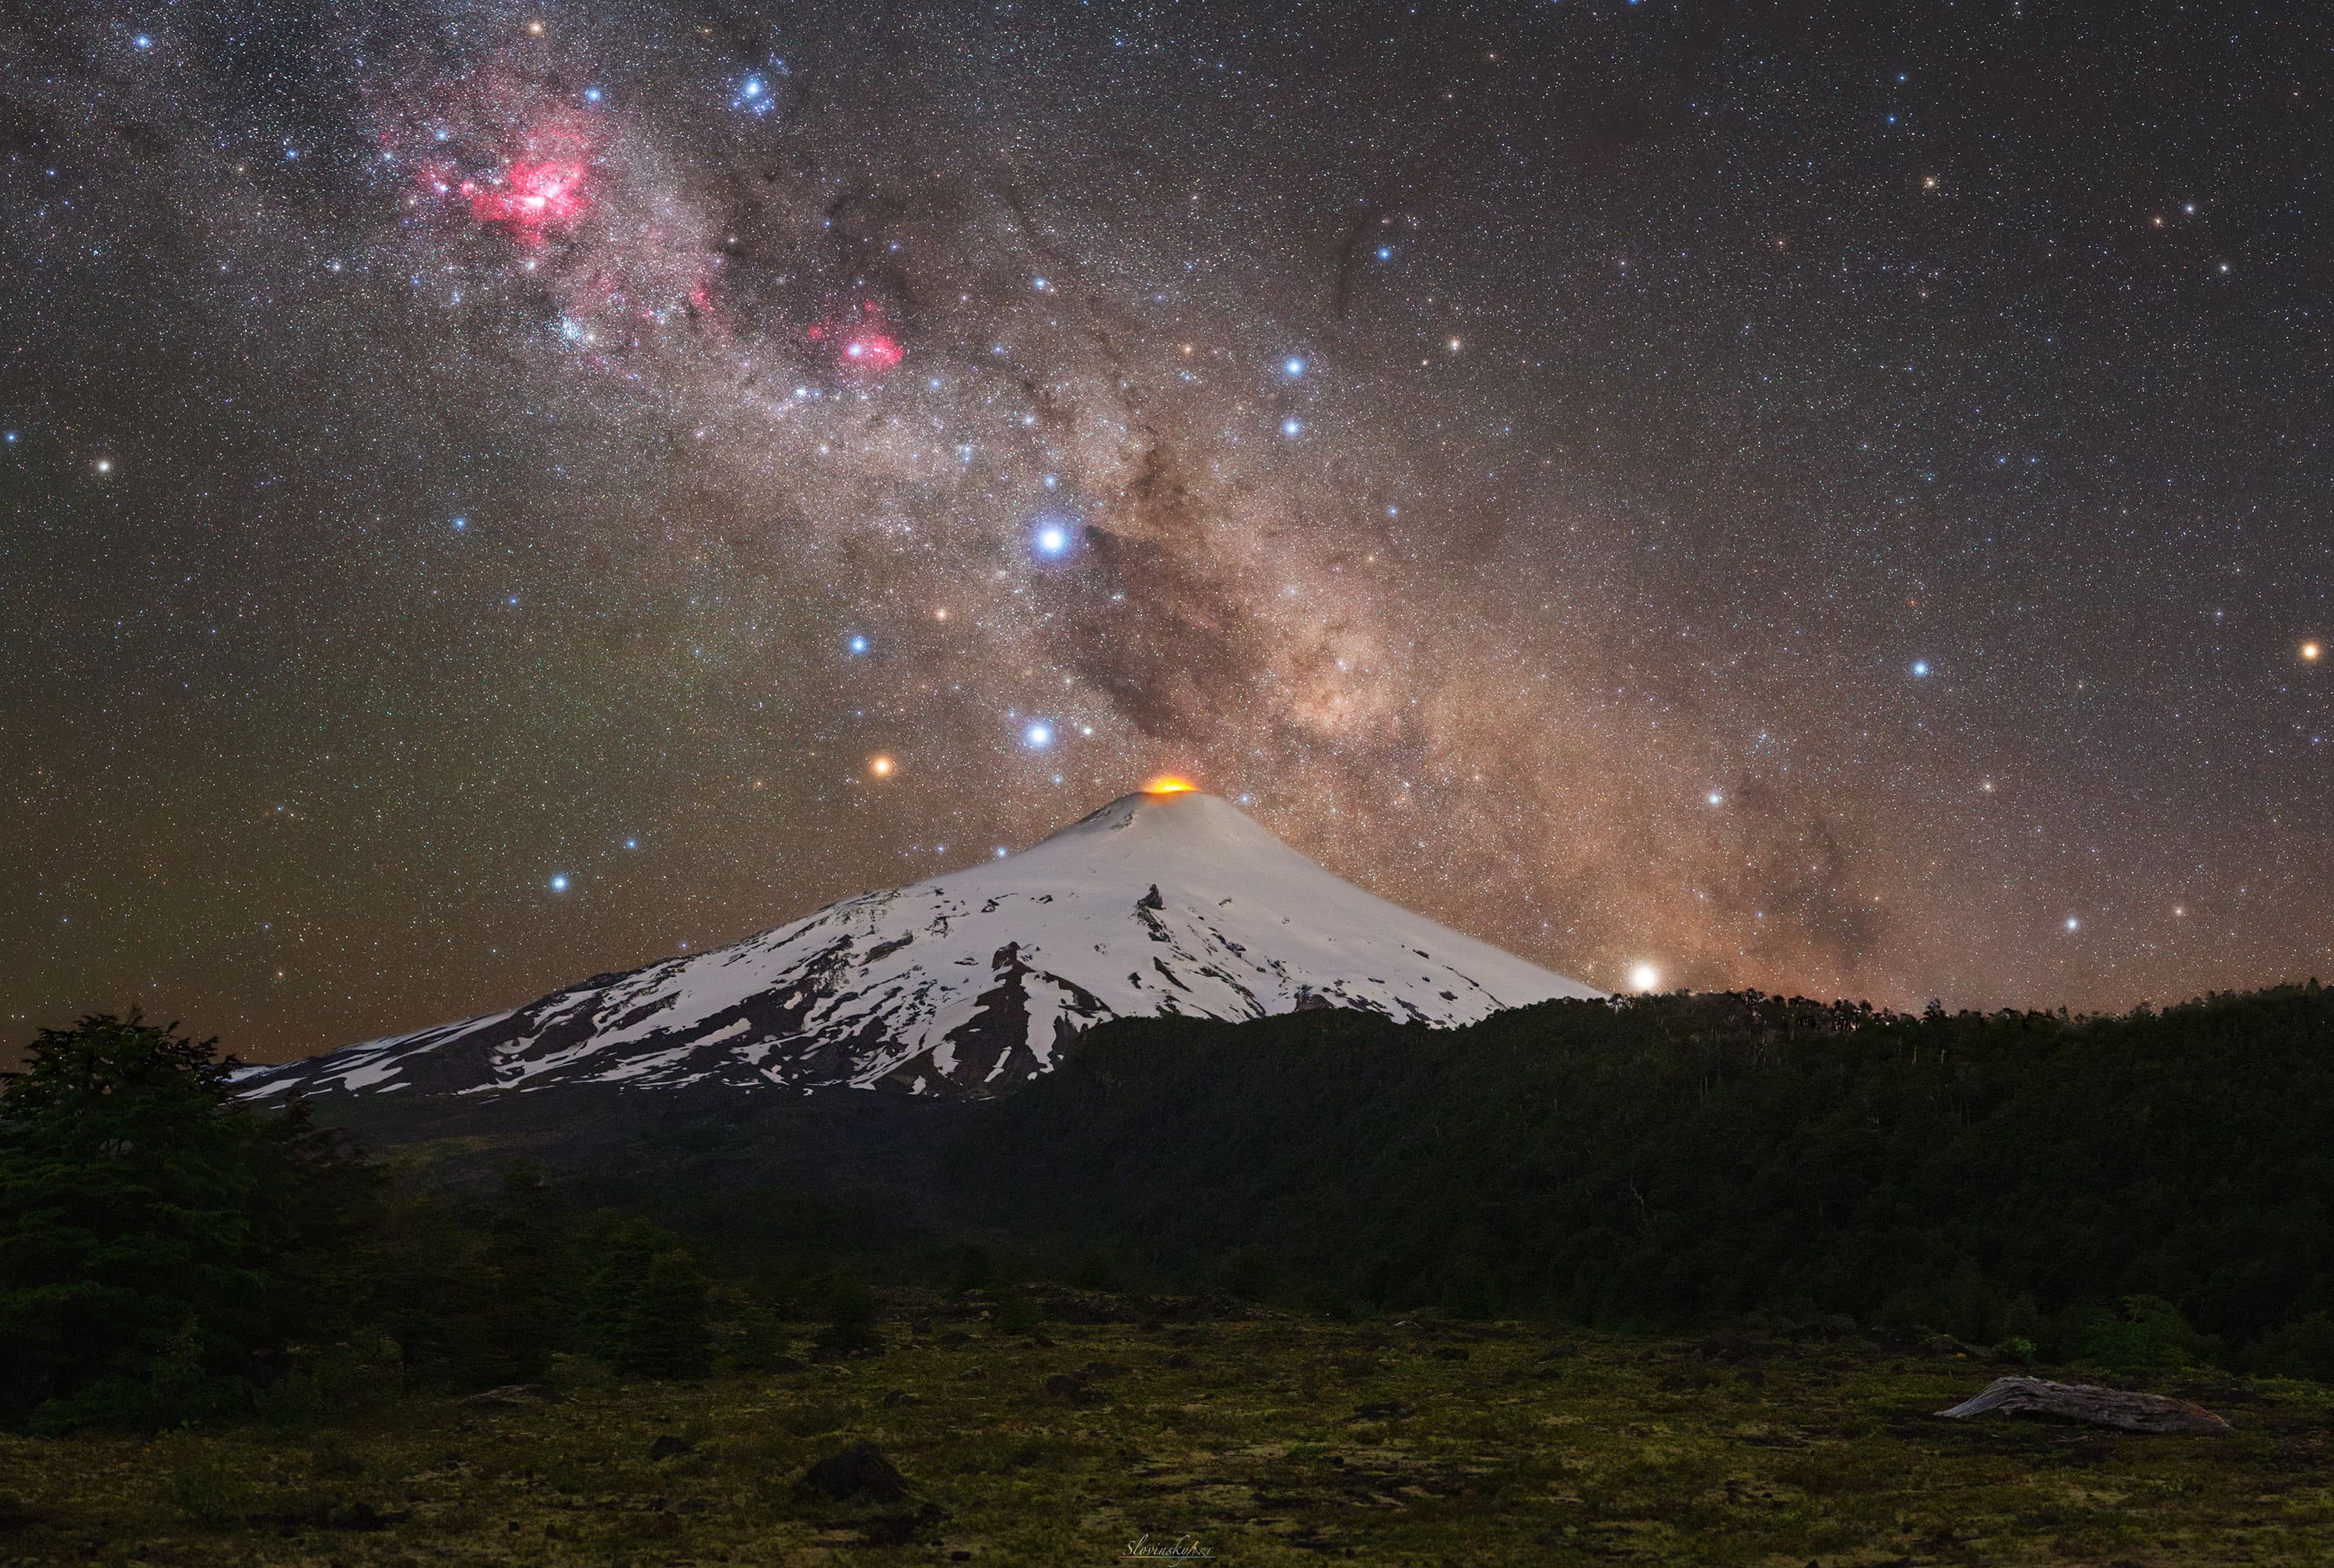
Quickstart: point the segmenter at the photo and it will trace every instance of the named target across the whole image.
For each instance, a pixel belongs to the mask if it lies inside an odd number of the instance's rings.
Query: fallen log
[[[2010,1376],[1995,1380],[1976,1396],[1937,1414],[1947,1419],[1963,1419],[1991,1413],[2034,1413],[2143,1433],[2212,1433],[2228,1430],[2231,1424],[2223,1418],[2187,1400],[2087,1385],[2066,1384],[2031,1377]]]

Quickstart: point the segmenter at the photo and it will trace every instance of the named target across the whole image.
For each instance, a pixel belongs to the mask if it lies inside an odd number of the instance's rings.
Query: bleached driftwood
[[[2220,1416],[2187,1400],[2087,1385],[2072,1385],[2030,1377],[2011,1376],[1997,1379],[1974,1397],[1937,1414],[1946,1418],[1962,1419],[1994,1412],[2011,1413],[2033,1412],[2143,1433],[2211,1433],[2229,1430],[2230,1423]]]

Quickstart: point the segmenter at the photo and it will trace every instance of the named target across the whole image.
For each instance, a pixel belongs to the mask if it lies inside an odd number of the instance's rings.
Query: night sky
[[[2026,5],[17,5],[0,35],[0,1012],[14,1034],[136,1003],[264,1060],[487,1010],[1015,848],[1167,769],[1190,774],[1343,876],[1571,976],[1972,1006],[2116,1007],[2334,971],[2334,224],[2328,208],[2334,28],[2307,7]]]

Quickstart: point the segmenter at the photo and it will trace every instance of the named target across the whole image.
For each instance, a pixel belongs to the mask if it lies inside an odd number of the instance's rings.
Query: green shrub
[[[401,1355],[395,1342],[378,1333],[362,1333],[325,1345],[293,1347],[290,1370],[272,1384],[258,1390],[254,1401],[256,1411],[269,1425],[286,1429],[302,1429],[343,1420],[362,1411],[390,1403],[404,1391]]]
[[[2116,1371],[2165,1371],[2189,1365],[2194,1361],[2198,1336],[2176,1306],[2156,1296],[2136,1295],[2125,1298],[2120,1314],[2094,1322],[2080,1339],[2078,1360]]]
[[[880,1353],[884,1346],[876,1330],[877,1310],[873,1294],[857,1281],[837,1274],[825,1282],[824,1294],[827,1304],[827,1322],[814,1342],[814,1354],[831,1359]]]
[[[769,1303],[756,1296],[739,1295],[733,1303],[730,1316],[729,1364],[738,1371],[766,1374],[788,1358],[789,1340],[781,1319]]]
[[[2334,1315],[2315,1313],[2271,1332],[2259,1341],[2245,1359],[2250,1369],[2272,1375],[2334,1383]]]
[[[1028,1333],[1037,1328],[1043,1321],[1043,1314],[1037,1302],[1022,1291],[1008,1287],[992,1293],[990,1323],[998,1332],[1010,1334]]]
[[[245,1471],[217,1454],[205,1452],[189,1444],[175,1442],[160,1450],[163,1486],[173,1506],[198,1524],[216,1530],[242,1525],[254,1505],[256,1493]]]

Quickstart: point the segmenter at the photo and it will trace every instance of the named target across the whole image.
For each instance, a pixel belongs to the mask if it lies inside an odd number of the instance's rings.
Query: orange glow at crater
[[[1150,780],[1143,786],[1143,793],[1161,795],[1196,792],[1198,786],[1187,779],[1172,774],[1162,774]]]

